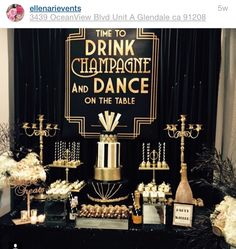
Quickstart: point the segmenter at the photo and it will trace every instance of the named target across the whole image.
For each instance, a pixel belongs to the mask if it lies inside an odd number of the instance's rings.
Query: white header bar
[[[196,1],[184,0],[165,0],[160,1],[156,0],[136,1],[121,0],[113,1],[98,1],[52,0],[39,0],[35,1],[23,0],[0,0],[0,28],[99,28],[116,28],[120,27],[133,28],[141,27],[146,28],[236,28],[236,0],[200,0]]]

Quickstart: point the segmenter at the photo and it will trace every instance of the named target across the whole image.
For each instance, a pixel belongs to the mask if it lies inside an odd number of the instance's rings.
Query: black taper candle
[[[53,120],[55,124],[56,122],[56,88],[53,88]]]
[[[27,121],[28,108],[26,107],[28,106],[27,103],[27,99],[28,95],[27,97],[28,93],[27,95],[28,89],[28,85],[26,81],[25,86],[25,90],[24,99],[25,97],[24,102],[25,102],[24,105],[24,121]]]
[[[36,36],[37,40],[37,58],[38,70],[39,86],[39,113],[42,114],[42,80],[41,67],[41,63],[40,48],[39,34],[39,30],[36,31],[37,37]]]
[[[171,123],[173,118],[172,116],[173,114],[173,110],[174,106],[173,102],[174,96],[174,86],[172,86],[171,89],[171,93],[169,103],[169,113],[168,122]]]
[[[179,35],[178,31],[179,32],[177,28],[176,32],[176,36],[175,49],[175,77],[174,79],[176,83],[177,81],[178,66],[178,43]]]
[[[187,98],[188,94],[188,75],[186,74],[184,74],[184,78],[183,91],[183,99],[182,108],[182,112],[180,113],[185,113],[185,114],[187,113],[187,109],[188,97]]]
[[[46,88],[47,102],[47,113],[46,111],[47,115],[47,119],[50,120],[50,112],[49,97],[49,87],[47,83]]]
[[[191,99],[192,97],[191,102],[191,112],[190,121],[192,121],[196,118],[194,118],[195,106],[195,85],[194,83],[192,87],[192,90]]]
[[[201,80],[199,83],[199,91],[198,106],[198,123],[201,123],[202,121],[202,101],[203,103],[202,99],[202,95],[203,87]]]
[[[36,110],[39,103],[37,103],[38,95],[38,90],[36,80],[36,65],[35,50],[34,33],[34,31],[32,31],[32,46],[33,62],[33,121],[35,124],[36,116]]]
[[[176,82],[174,88],[174,95],[173,110],[173,118],[176,119],[178,118],[179,110],[178,111],[179,103],[179,84],[180,83]]]

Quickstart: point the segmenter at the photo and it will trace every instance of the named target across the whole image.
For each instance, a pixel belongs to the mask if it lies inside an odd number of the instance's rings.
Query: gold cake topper
[[[99,113],[99,115],[98,113],[99,119],[101,123],[105,129],[106,131],[111,132],[116,128],[119,122],[119,120],[121,116],[121,114],[120,113],[114,114],[116,113],[112,112],[109,114],[109,111],[105,110],[107,111],[104,111],[104,115],[103,113]]]

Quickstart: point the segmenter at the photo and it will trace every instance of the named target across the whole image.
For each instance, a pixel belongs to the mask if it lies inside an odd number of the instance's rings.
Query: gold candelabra
[[[180,156],[181,166],[184,162],[184,158],[185,142],[185,137],[188,138],[196,139],[198,136],[201,129],[202,131],[202,124],[189,124],[188,130],[186,130],[186,115],[180,115],[181,118],[177,121],[181,121],[181,130],[177,130],[177,124],[167,124],[165,130],[169,131],[168,132],[168,136],[171,138],[175,138],[175,139],[179,138],[181,139],[180,152]]]
[[[24,123],[22,127],[24,130],[26,135],[30,137],[35,136],[39,136],[40,153],[39,157],[40,159],[40,163],[43,164],[43,137],[53,137],[57,134],[56,133],[58,129],[59,131],[58,124],[56,124],[46,123],[46,127],[44,129],[44,125],[43,123],[45,119],[44,120],[44,115],[39,114],[38,117],[39,124],[38,127],[36,123],[29,124],[28,122]]]

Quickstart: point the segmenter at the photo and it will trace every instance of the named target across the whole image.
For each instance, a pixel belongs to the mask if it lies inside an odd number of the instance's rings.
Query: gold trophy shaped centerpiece
[[[99,120],[104,128],[106,130],[100,136],[100,141],[96,144],[98,144],[98,150],[97,161],[95,167],[95,172],[94,179],[101,181],[117,181],[121,179],[120,166],[120,144],[117,140],[117,135],[113,133],[114,130],[118,124],[121,114],[112,112],[109,115],[109,111],[105,111],[103,115],[103,113],[98,114]]]

